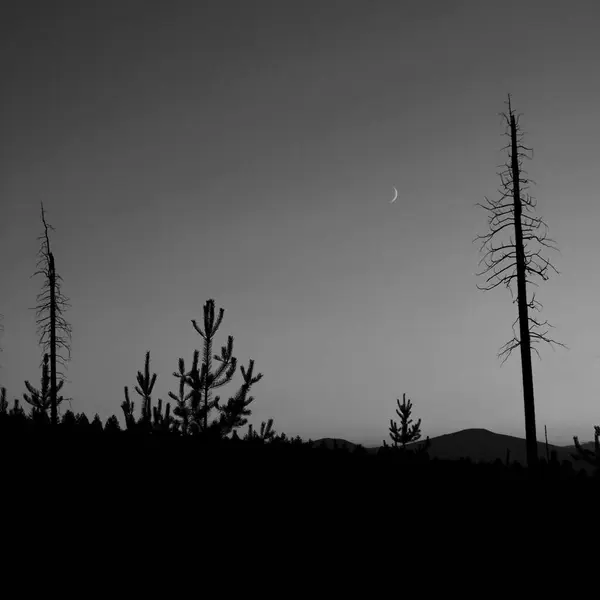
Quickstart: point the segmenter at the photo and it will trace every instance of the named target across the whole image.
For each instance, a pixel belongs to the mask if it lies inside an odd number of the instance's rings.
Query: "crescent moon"
[[[398,192],[396,188],[395,187],[393,188],[395,193],[394,198],[389,202],[392,203],[396,201],[394,200],[396,200],[398,196]]]

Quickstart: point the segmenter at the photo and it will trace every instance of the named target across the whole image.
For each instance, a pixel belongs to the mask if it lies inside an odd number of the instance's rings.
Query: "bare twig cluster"
[[[519,262],[519,254],[521,250],[525,284],[538,285],[538,280],[547,281],[551,272],[559,273],[550,260],[542,256],[545,249],[558,250],[555,240],[548,236],[549,227],[541,217],[534,215],[537,202],[527,191],[535,182],[529,178],[522,162],[532,158],[533,150],[523,144],[523,134],[519,126],[519,115],[514,115],[508,96],[509,112],[501,114],[507,125],[505,134],[510,141],[502,150],[508,150],[508,161],[499,167],[500,186],[498,190],[500,197],[496,200],[485,197],[485,203],[476,203],[488,212],[489,233],[474,238],[481,243],[480,250],[482,257],[479,263],[481,270],[476,274],[485,278],[485,284],[476,286],[482,290],[488,291],[502,285],[509,289],[514,303],[518,303],[519,296],[517,282]],[[526,299],[531,347],[540,358],[538,350],[532,345],[543,341],[553,345],[566,346],[548,336],[552,325],[547,321],[531,316],[531,311],[540,312],[543,306],[537,299],[534,291],[530,299]],[[521,336],[518,330],[519,320],[518,315],[512,325],[513,338],[501,347],[499,354],[503,364],[521,343]],[[512,140],[511,119],[514,120],[515,140]]]

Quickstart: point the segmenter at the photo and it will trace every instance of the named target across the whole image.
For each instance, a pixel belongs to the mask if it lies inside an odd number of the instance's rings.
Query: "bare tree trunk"
[[[486,198],[486,204],[477,204],[488,212],[489,233],[474,238],[482,242],[480,250],[484,254],[479,264],[484,268],[476,275],[486,277],[485,285],[476,287],[482,290],[489,291],[501,285],[507,286],[514,300],[513,284],[516,284],[518,315],[512,325],[513,337],[502,348],[498,356],[505,362],[513,351],[520,346],[524,405],[527,461],[528,467],[534,468],[538,462],[538,457],[532,364],[531,356],[533,350],[540,356],[535,344],[541,342],[565,346],[549,337],[550,323],[531,315],[536,311],[541,311],[542,305],[536,298],[535,291],[527,298],[527,287],[529,283],[536,285],[534,278],[548,279],[550,270],[559,273],[549,260],[542,256],[542,250],[546,248],[556,250],[555,242],[547,236],[548,227],[541,217],[534,217],[535,199],[526,192],[531,181],[527,176],[521,162],[532,151],[522,143],[518,117],[513,114],[509,94],[508,103],[508,114],[503,113],[507,126],[506,134],[511,140],[505,148],[510,152],[503,171],[499,172],[502,184],[500,191],[501,197],[497,200]],[[510,240],[501,240],[510,233]],[[530,245],[537,245],[539,250],[532,249]],[[514,240],[512,234],[514,228]]]
[[[518,147],[515,117],[511,113],[510,118],[511,142],[511,163],[513,188],[516,265],[517,295],[519,322],[521,358],[523,385],[527,459],[528,467],[534,467],[538,460],[534,397],[533,376],[531,356],[531,349],[526,280],[525,255],[522,226],[522,213],[520,189],[520,171],[518,159]]]
[[[53,253],[49,253],[49,267],[50,317],[50,347],[51,391],[51,422],[52,426],[57,426],[58,422],[57,401],[57,375],[56,362],[57,358],[56,353],[56,279]]]

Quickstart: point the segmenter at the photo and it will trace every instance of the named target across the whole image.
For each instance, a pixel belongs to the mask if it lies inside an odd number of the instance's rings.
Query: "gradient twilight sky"
[[[600,417],[600,310],[598,166],[600,162],[599,3],[559,2],[286,0],[15,2],[3,4],[0,29],[2,86],[0,120],[0,313],[4,313],[0,378],[11,400],[25,391],[24,379],[39,384],[41,355],[32,308],[43,281],[34,273],[41,231],[40,200],[55,231],[51,239],[64,292],[73,306],[64,314],[73,327],[72,357],[64,390],[76,412],[122,417],[123,385],[134,386],[148,349],[157,379],[155,399],[178,389],[173,372],[181,355],[188,365],[203,341],[190,324],[210,297],[227,310],[216,340],[216,350],[233,334],[235,355],[244,366],[251,357],[265,377],[253,389],[253,424],[273,416],[276,430],[308,438],[334,436],[368,444],[382,442],[403,391],[412,400],[424,434],[434,436],[473,426],[525,437],[519,353],[501,367],[496,352],[510,336],[516,309],[507,290],[477,291],[478,247],[472,238],[487,231],[485,212],[474,204],[497,194],[497,166],[505,161],[502,112],[509,91],[535,159],[527,164],[539,210],[562,252],[550,254],[560,273],[537,290],[556,337],[571,349],[540,347],[542,362],[533,357],[538,437],[542,440],[546,423],[551,443],[571,444],[573,434],[589,440]],[[221,395],[228,398],[242,382],[239,372]],[[390,205],[394,185],[399,199]]]

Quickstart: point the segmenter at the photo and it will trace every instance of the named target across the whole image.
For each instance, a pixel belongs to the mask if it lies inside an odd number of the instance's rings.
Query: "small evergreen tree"
[[[162,399],[158,399],[158,405],[152,409],[153,416],[152,427],[154,433],[168,433],[172,430],[173,420],[172,416],[170,414],[170,403],[167,403],[163,415],[162,406]]]
[[[72,410],[67,410],[62,417],[61,424],[63,427],[72,429],[74,428],[76,424],[76,420],[75,415]]]
[[[129,395],[128,388],[126,385],[124,388],[125,399],[121,405],[125,418],[126,430],[131,432],[135,430],[136,423],[134,415],[134,411],[135,403],[130,400]]]
[[[49,375],[49,356],[46,352],[44,356],[41,383],[41,387],[39,390],[35,388],[26,380],[25,384],[30,394],[23,393],[23,397],[26,402],[32,406],[32,416],[36,417],[46,417],[49,409],[51,409],[53,401],[51,383],[51,379]],[[57,394],[64,384],[64,380],[61,380],[56,387]],[[56,406],[60,405],[64,399],[62,396],[56,397]]]
[[[191,320],[194,327],[204,340],[202,363],[199,367],[200,353],[197,349],[194,353],[191,371],[185,373],[183,359],[179,358],[179,371],[173,375],[180,378],[180,392],[178,397],[170,391],[169,395],[178,403],[174,413],[182,419],[182,429],[194,433],[202,433],[221,438],[230,434],[233,430],[246,424],[251,411],[248,407],[254,398],[248,396],[250,388],[264,376],[260,373],[253,376],[254,361],[250,359],[247,371],[242,365],[241,370],[244,381],[236,394],[229,399],[226,405],[220,406],[220,396],[212,397],[212,391],[225,385],[231,381],[237,367],[237,360],[233,355],[233,337],[230,335],[226,346],[222,346],[220,356],[212,353],[213,339],[223,319],[224,309],[220,309],[216,319],[214,300],[210,299],[204,305],[204,329],[200,328],[195,320]],[[209,424],[209,415],[213,410],[217,410],[220,416]],[[213,360],[217,361],[221,364],[213,371]],[[192,389],[184,396],[184,384]]]
[[[118,420],[116,416],[112,414],[107,420],[104,427],[104,433],[111,435],[117,434],[121,432],[121,428]]]
[[[97,435],[101,435],[104,431],[104,427],[98,413],[96,413],[90,425],[90,432],[93,434]]]
[[[152,405],[151,394],[157,378],[157,374],[155,373],[150,377],[150,352],[147,350],[145,361],[144,372],[138,371],[137,376],[138,385],[134,389],[142,399],[141,416],[140,422],[145,430],[149,430],[151,427],[152,411]]]
[[[228,336],[228,345],[221,348],[221,357],[212,354],[213,340],[215,335],[221,324],[226,309],[220,308],[218,316],[215,320],[215,303],[213,299],[209,299],[204,306],[204,330],[198,325],[196,320],[192,319],[192,324],[195,330],[200,334],[204,341],[203,355],[201,369],[198,369],[199,351],[195,351],[191,370],[186,377],[186,382],[192,389],[191,398],[191,409],[192,424],[197,431],[208,431],[208,420],[210,412],[219,406],[219,397],[211,398],[212,391],[225,385],[231,381],[237,366],[237,360],[233,355],[233,336]],[[219,367],[212,371],[213,359],[221,363]]]
[[[158,407],[152,407],[152,401],[151,394],[157,379],[157,373],[150,375],[150,350],[146,354],[144,372],[138,371],[137,376],[138,385],[135,388],[142,401],[141,417],[136,424],[133,412],[135,404],[129,399],[128,386],[124,387],[125,395],[125,400],[121,406],[124,412],[127,429],[130,430],[136,429],[148,433],[153,431],[158,432],[166,432],[170,431],[173,420],[170,414],[170,403],[166,403],[164,415],[162,409],[162,400],[158,399]]]
[[[79,431],[84,434],[88,432],[90,427],[90,423],[88,417],[83,413],[78,413],[75,418],[76,422],[76,426]]]
[[[181,419],[181,421],[175,423],[181,426],[181,431],[182,435],[187,435],[191,414],[191,410],[188,401],[191,397],[191,393],[187,395],[185,391],[186,381],[186,374],[184,360],[183,358],[179,358],[179,372],[174,372],[173,376],[179,378],[179,394],[177,395],[170,391],[168,393],[169,397],[173,399],[176,403],[173,414]]]
[[[401,405],[399,399],[397,399],[398,408],[395,410],[400,419],[400,427],[394,420],[390,419],[390,436],[396,448],[400,445],[404,451],[407,444],[421,439],[421,432],[420,428],[421,422],[421,418],[411,426],[412,421],[411,416],[412,408],[412,404],[411,400],[406,401],[406,394],[403,394],[403,401]]]

